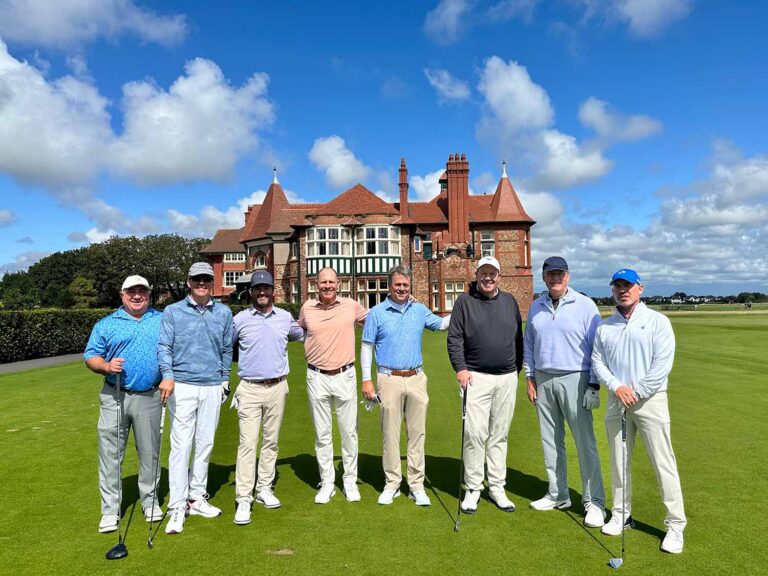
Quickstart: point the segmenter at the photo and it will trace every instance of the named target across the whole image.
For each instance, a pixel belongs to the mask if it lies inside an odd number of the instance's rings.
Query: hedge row
[[[98,320],[111,313],[112,309],[37,309],[39,310],[0,311],[0,364],[19,361],[83,352],[93,327]],[[279,303],[275,306],[288,310],[296,319],[301,305]],[[247,307],[244,305],[231,305],[233,315]]]

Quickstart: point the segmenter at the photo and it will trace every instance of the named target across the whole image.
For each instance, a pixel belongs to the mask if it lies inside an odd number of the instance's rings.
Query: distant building
[[[387,272],[393,265],[404,264],[414,270],[413,294],[437,313],[449,313],[456,299],[474,278],[476,261],[482,256],[493,255],[500,261],[502,269],[501,288],[515,294],[525,315],[533,296],[531,261],[531,227],[536,223],[525,211],[504,169],[494,195],[470,195],[468,181],[469,165],[464,154],[450,154],[440,182],[441,192],[428,202],[411,202],[408,198],[408,175],[405,159],[401,160],[399,172],[399,202],[387,203],[359,183],[326,203],[289,204],[276,174],[262,204],[248,207],[243,228],[235,230],[219,230],[210,245],[200,251],[213,266],[216,274],[214,296],[234,301],[247,288],[250,275],[255,269],[267,269],[275,278],[275,301],[302,303],[308,298],[317,298],[316,275],[323,267],[332,266],[339,274],[339,295],[356,299],[367,309],[381,302],[387,296]]]

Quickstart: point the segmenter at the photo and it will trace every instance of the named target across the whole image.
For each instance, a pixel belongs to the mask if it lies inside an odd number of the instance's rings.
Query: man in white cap
[[[160,337],[157,355],[163,380],[160,385],[161,400],[167,400],[171,417],[171,446],[169,460],[169,509],[170,517],[165,529],[168,534],[182,533],[186,514],[212,518],[221,514],[221,510],[208,502],[207,483],[209,462],[219,418],[220,406],[229,394],[229,380],[232,357],[232,313],[228,307],[213,300],[211,296],[214,278],[212,266],[205,262],[196,262],[189,269],[187,283],[190,293],[188,297],[165,308],[162,316]],[[194,443],[194,457],[191,470],[189,464]]]
[[[602,322],[597,330],[592,357],[592,368],[600,383],[609,390],[605,419],[611,462],[612,494],[612,517],[602,528],[603,534],[616,536],[633,526],[631,514],[631,459],[637,433],[641,436],[657,479],[666,513],[665,521],[668,531],[660,546],[662,551],[677,554],[683,551],[683,532],[687,523],[679,475],[671,442],[670,419],[667,395],[668,377],[673,365],[675,349],[675,337],[669,320],[666,316],[647,307],[639,300],[644,289],[636,270],[625,268],[614,273],[611,281],[612,293],[617,306],[613,314]],[[622,413],[626,416],[627,471],[623,470]]]
[[[234,318],[234,341],[239,351],[238,375],[240,379],[231,405],[238,410],[240,437],[235,475],[237,504],[234,523],[241,525],[250,523],[255,488],[255,501],[270,509],[281,507],[281,503],[273,491],[278,450],[278,440],[288,392],[287,376],[289,372],[287,345],[288,341],[304,341],[304,331],[286,310],[274,307],[274,279],[268,271],[258,270],[252,274],[250,284],[251,307],[238,313]],[[261,450],[258,454],[258,472],[256,465],[260,427],[262,436]]]
[[[587,527],[602,527],[605,519],[605,495],[591,412],[600,405],[599,388],[596,378],[591,372],[591,357],[595,332],[600,321],[599,311],[592,300],[569,287],[570,274],[566,260],[558,255],[544,260],[541,276],[548,290],[532,303],[527,320],[524,338],[524,368],[526,372],[528,398],[536,408],[539,419],[544,459],[548,480],[548,491],[543,497],[529,504],[535,510],[567,509],[571,506],[567,476],[567,462],[565,440],[565,421],[570,428],[577,451],[582,483],[582,500],[586,513],[584,522]]]
[[[136,275],[125,278],[120,293],[122,306],[94,326],[84,353],[85,362],[89,369],[104,376],[100,399],[100,415],[98,425],[99,478],[102,517],[99,525],[99,533],[116,531],[121,512],[119,498],[121,479],[118,474],[118,458],[122,461],[129,431],[132,427],[139,461],[138,488],[145,519],[149,522],[160,520],[162,512],[157,504],[156,493],[159,477],[155,476],[156,464],[159,455],[161,406],[158,386],[161,378],[156,356],[161,314],[150,306],[150,286],[145,278]],[[120,375],[120,398],[122,417],[120,423],[120,446],[118,446],[118,403],[116,379]]]
[[[477,262],[476,281],[471,283],[469,292],[460,296],[453,307],[447,341],[449,357],[462,392],[466,397],[466,432],[463,446],[466,492],[460,508],[467,515],[476,512],[483,485],[485,464],[487,463],[489,499],[503,511],[512,512],[516,508],[505,494],[507,444],[508,434],[514,411],[518,374],[522,367],[523,357],[523,334],[521,317],[518,304],[512,294],[500,290],[500,264],[495,258],[486,256]]]

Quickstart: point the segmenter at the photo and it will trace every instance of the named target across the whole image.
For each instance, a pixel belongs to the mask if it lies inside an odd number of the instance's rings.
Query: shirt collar
[[[191,296],[187,296],[186,300],[188,304],[196,308],[197,308],[201,307],[197,303]],[[214,299],[210,298],[208,302],[205,306],[206,307],[213,307],[214,305]]]
[[[410,304],[410,300],[408,300],[402,304],[395,303],[388,295],[387,299],[387,303],[388,307],[402,313],[406,311]]]
[[[158,313],[154,308],[150,306],[147,310],[141,317],[137,319],[125,310],[124,306],[120,306],[116,311],[114,315],[119,318],[124,319],[128,319],[136,321],[141,321],[145,318]]]
[[[271,309],[268,313],[265,314],[259,311],[253,306],[251,306],[249,310],[252,316],[256,316],[257,315],[261,316],[265,318],[269,317],[275,314],[275,306],[273,305]]]

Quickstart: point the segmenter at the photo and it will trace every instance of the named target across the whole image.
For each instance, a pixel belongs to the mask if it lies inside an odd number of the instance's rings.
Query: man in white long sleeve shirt
[[[626,268],[616,272],[611,279],[612,293],[618,307],[613,315],[603,321],[597,330],[592,357],[592,368],[600,383],[609,390],[605,421],[610,451],[613,501],[612,517],[601,531],[608,535],[620,535],[621,531],[632,527],[631,508],[631,457],[637,432],[641,435],[659,484],[662,500],[666,510],[665,524],[668,529],[660,550],[671,553],[681,553],[683,548],[683,531],[687,523],[685,514],[681,487],[674,453],[671,445],[670,422],[666,390],[675,352],[675,339],[669,318],[646,307],[640,300],[643,288],[640,278],[634,270]],[[621,420],[622,410],[626,410],[627,430],[627,485],[623,487]],[[622,515],[626,515],[626,523],[622,526]]]

